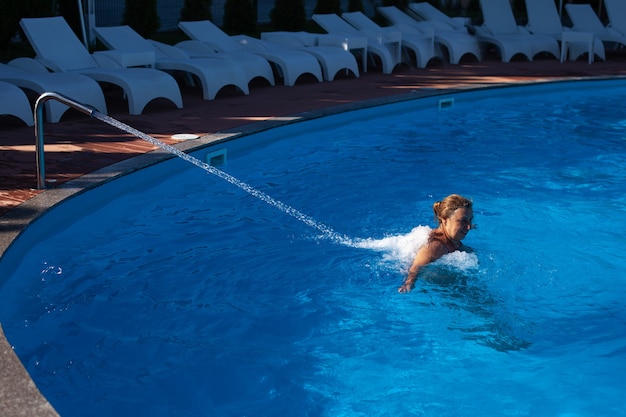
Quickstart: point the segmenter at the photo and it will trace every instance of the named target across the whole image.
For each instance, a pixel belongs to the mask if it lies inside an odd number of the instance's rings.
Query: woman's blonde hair
[[[433,204],[433,210],[435,215],[435,219],[439,226],[441,224],[443,219],[447,219],[453,215],[454,211],[461,207],[465,207],[472,208],[473,202],[469,199],[464,197],[457,194],[451,194],[442,200],[438,201]]]

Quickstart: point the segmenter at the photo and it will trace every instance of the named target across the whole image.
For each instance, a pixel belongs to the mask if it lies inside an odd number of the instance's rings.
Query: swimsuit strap
[[[447,254],[451,253],[448,247],[444,242],[443,240],[439,238],[440,237],[436,235],[432,235],[429,237],[429,241],[438,241],[444,248]]]

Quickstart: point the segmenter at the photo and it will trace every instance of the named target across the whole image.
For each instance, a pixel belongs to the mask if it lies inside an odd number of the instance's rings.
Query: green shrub
[[[21,17],[48,17],[53,16],[57,14],[56,3],[49,0],[7,0],[11,2],[19,3],[19,10],[21,14],[20,18]]]
[[[274,7],[270,13],[271,22],[275,30],[296,31],[303,30],[306,25],[306,14],[304,2],[303,0],[275,0]]]
[[[257,17],[256,5],[253,0],[226,0],[224,5],[223,30],[228,33],[235,34],[246,34],[251,35],[255,33]]]
[[[406,9],[408,6],[409,0],[383,0],[383,6],[395,6],[402,10]]]
[[[364,6],[362,0],[349,0],[348,7],[348,12],[358,12],[356,11],[364,12]]]
[[[149,38],[156,33],[160,26],[160,19],[158,15],[157,4],[157,0],[125,0],[125,9],[123,19],[123,23],[131,27],[142,36],[146,38]]]
[[[314,10],[314,14],[329,14],[334,13],[340,15],[342,11],[341,8],[340,0],[317,0],[316,6]]]
[[[4,3],[0,17],[0,48],[4,48],[8,46],[12,37],[19,31],[19,22],[22,17],[46,17],[55,15],[56,11],[49,0],[0,0]]]
[[[20,12],[19,10],[20,0],[4,0],[6,1],[4,13],[0,13],[0,47],[5,48],[10,42],[11,37],[15,34],[18,29],[19,25]]]
[[[212,20],[211,5],[212,7],[212,0],[185,0],[183,7],[181,10],[181,21],[191,21]]]
[[[57,13],[63,17],[72,29],[79,39],[83,39],[82,35],[82,31],[81,18],[76,0],[57,0],[58,8]]]

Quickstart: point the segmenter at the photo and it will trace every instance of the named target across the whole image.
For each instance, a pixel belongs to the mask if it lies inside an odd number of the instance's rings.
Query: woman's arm
[[[413,261],[406,278],[403,284],[398,288],[398,292],[403,293],[409,293],[413,287],[419,273],[422,268],[428,264],[438,259],[442,256],[447,253],[445,246],[437,240],[432,240],[419,249]]]

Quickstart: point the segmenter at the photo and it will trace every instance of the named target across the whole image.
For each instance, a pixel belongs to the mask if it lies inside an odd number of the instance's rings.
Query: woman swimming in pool
[[[410,292],[414,285],[418,274],[423,267],[447,254],[458,250],[463,251],[468,249],[460,242],[465,238],[467,234],[474,226],[472,223],[473,217],[472,201],[455,193],[442,200],[434,203],[433,208],[438,227],[431,232],[427,243],[420,247],[413,261],[403,285],[399,287],[398,292],[403,293]]]

